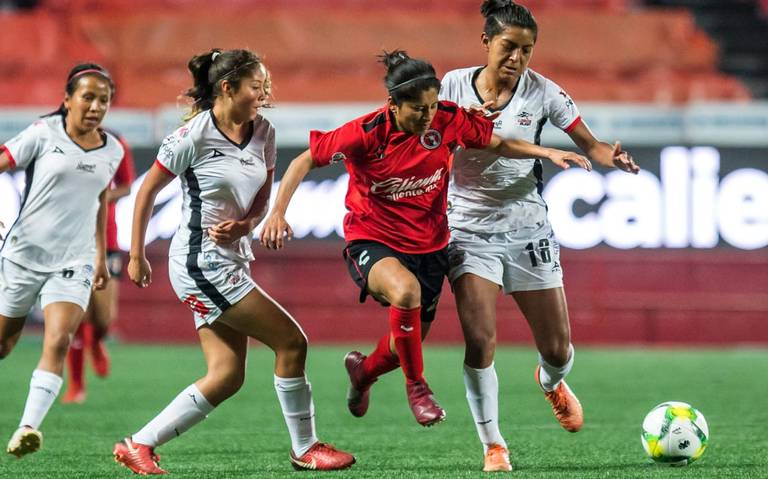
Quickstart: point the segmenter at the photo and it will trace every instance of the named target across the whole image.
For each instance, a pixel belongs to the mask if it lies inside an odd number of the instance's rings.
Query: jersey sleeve
[[[570,132],[574,128],[580,123],[581,117],[578,108],[568,94],[557,84],[547,79],[546,82],[544,105],[545,113],[553,125],[566,132]]]
[[[441,86],[438,98],[442,101],[457,101],[455,89],[454,84],[454,77],[453,72],[448,72],[443,78],[441,82]]]
[[[358,122],[351,121],[334,130],[327,132],[322,132],[315,130],[310,131],[310,150],[313,161],[318,166],[326,166],[330,164],[342,161],[351,160],[362,157],[365,151],[365,140],[362,129]]]
[[[455,125],[457,142],[462,146],[466,148],[479,149],[485,149],[490,143],[493,132],[493,122],[477,115],[469,113],[462,108],[458,107],[456,113],[453,123]]]
[[[42,153],[47,135],[46,123],[42,120],[38,120],[0,147],[0,152],[4,152],[10,157],[10,164],[12,169],[17,168],[25,169],[30,163]]]
[[[164,139],[160,147],[155,164],[156,164],[167,173],[174,176],[178,176],[190,167],[195,156],[195,147],[188,130],[185,126],[175,132]]]
[[[274,127],[270,125],[266,138],[264,150],[264,159],[266,168],[268,171],[274,169],[276,164],[276,148],[275,131]]]
[[[122,137],[118,137],[118,141],[123,145],[124,155],[113,178],[114,186],[126,186],[131,184],[135,177],[135,171],[132,152],[126,142]]]

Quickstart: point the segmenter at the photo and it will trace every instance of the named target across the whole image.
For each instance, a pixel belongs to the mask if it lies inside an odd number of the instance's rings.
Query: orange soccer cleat
[[[498,444],[491,444],[485,455],[483,471],[486,472],[505,472],[512,471],[512,467],[510,462],[508,450],[504,447]]]
[[[409,405],[417,421],[423,426],[428,427],[443,421],[446,415],[445,411],[439,406],[434,397],[432,392],[425,381],[406,382],[406,388]]]
[[[354,456],[346,452],[335,449],[334,447],[327,443],[317,442],[298,459],[291,450],[290,455],[290,461],[294,468],[298,470],[338,470],[347,468],[356,462]]]
[[[167,474],[167,471],[160,468],[158,462],[160,458],[154,452],[154,448],[146,445],[136,443],[129,437],[115,444],[113,450],[115,461],[120,463],[135,473],[142,475],[154,475]]]
[[[544,391],[545,398],[550,402],[553,412],[563,428],[570,432],[578,432],[583,425],[583,412],[582,407],[578,399],[563,379],[557,386],[553,391]],[[537,366],[535,373],[535,378],[538,385],[543,389],[539,378],[540,366]]]

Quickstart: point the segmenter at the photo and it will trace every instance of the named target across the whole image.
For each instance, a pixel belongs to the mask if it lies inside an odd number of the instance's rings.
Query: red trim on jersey
[[[172,172],[159,161],[159,159],[156,159],[154,163],[156,166],[169,176],[176,177],[177,175]]]
[[[581,121],[581,116],[578,116],[571,124],[567,126],[564,130],[566,133],[570,133]]]
[[[15,169],[16,167],[16,162],[7,146],[3,145],[1,146],[0,147],[0,153],[1,155],[4,151],[6,153],[9,159],[9,163],[10,169]]]
[[[326,133],[315,131],[310,132],[310,152],[315,165],[324,166],[342,160],[350,174],[345,203],[348,212],[343,221],[345,240],[373,240],[384,244],[397,251],[412,254],[428,253],[441,249],[447,245],[449,238],[447,218],[447,193],[453,150],[458,146],[477,149],[484,149],[491,142],[493,124],[486,119],[471,115],[454,103],[441,100],[432,123],[423,136],[398,130],[391,113],[386,106]]]

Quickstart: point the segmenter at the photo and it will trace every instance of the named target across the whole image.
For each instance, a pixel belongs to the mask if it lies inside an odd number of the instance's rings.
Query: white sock
[[[139,431],[132,436],[134,442],[152,447],[159,446],[180,435],[203,420],[215,408],[206,399],[195,384],[191,384],[175,398],[154,418]]]
[[[318,441],[315,430],[314,406],[311,393],[311,384],[307,381],[305,376],[292,378],[282,378],[274,375],[274,385],[291,438],[293,453],[299,458],[313,445]]]
[[[486,453],[490,444],[498,444],[506,448],[507,444],[501,435],[498,422],[498,380],[493,362],[489,367],[482,369],[475,369],[464,364],[464,374],[463,374],[467,400],[476,426],[477,432]]]
[[[559,385],[560,381],[566,377],[572,368],[574,360],[575,351],[571,343],[569,346],[569,358],[565,365],[558,367],[553,366],[546,362],[539,353],[539,361],[540,367],[539,378],[542,388],[546,391],[552,391]]]
[[[40,426],[59,393],[63,382],[62,377],[47,371],[37,369],[32,372],[29,392],[19,427],[28,426],[38,430]]]

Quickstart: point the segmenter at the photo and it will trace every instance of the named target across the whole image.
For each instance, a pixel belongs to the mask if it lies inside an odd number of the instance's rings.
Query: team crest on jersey
[[[340,152],[335,152],[331,157],[330,163],[332,164],[344,161],[346,160],[346,156],[344,153]]]
[[[178,136],[182,138],[186,137],[189,133],[189,128],[183,127],[178,130]]]
[[[518,120],[518,124],[521,126],[526,127],[530,126],[532,123],[532,119],[531,121],[532,114],[529,113],[525,111],[523,111],[517,115]]]
[[[253,157],[249,157],[245,158],[240,158],[239,160],[242,166],[253,166],[255,165],[255,161]]]
[[[440,132],[434,129],[430,129],[420,136],[420,142],[426,149],[431,150],[438,148],[441,144],[442,140],[442,136]]]

